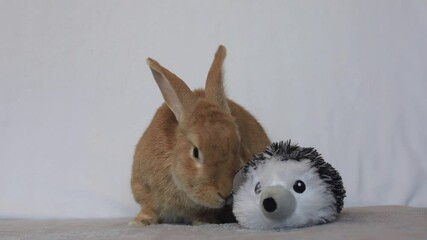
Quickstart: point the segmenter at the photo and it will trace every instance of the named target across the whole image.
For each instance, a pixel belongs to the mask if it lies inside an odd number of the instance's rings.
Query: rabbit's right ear
[[[148,57],[147,62],[158,85],[160,89],[164,99],[166,103],[171,110],[175,116],[178,122],[181,122],[185,113],[196,100],[196,96],[194,94],[184,82],[177,76],[162,66],[158,62]]]
[[[223,74],[222,67],[224,60],[226,56],[226,48],[220,44],[216,53],[212,64],[208,73],[208,74],[205,86],[205,97],[215,102],[226,112],[231,113],[227,102],[228,101],[225,92],[223,82]]]

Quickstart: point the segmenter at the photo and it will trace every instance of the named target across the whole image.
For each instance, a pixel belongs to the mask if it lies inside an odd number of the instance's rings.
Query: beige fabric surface
[[[30,239],[34,240],[43,239],[53,239],[58,240],[65,239],[136,239],[140,240],[147,239],[180,239],[184,240],[199,239],[274,239],[365,239],[420,239],[427,240],[427,208],[416,208],[401,206],[373,206],[375,207],[345,208],[338,220],[332,223],[310,227],[280,231],[258,231],[245,229],[237,224],[225,224],[217,225],[211,224],[199,226],[173,225],[165,224],[142,227],[143,226],[128,226],[129,219],[83,219],[47,220],[0,219],[0,240]]]

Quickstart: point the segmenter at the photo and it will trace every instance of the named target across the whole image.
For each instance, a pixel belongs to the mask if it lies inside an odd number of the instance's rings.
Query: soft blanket
[[[336,222],[311,227],[278,231],[260,231],[244,229],[237,224],[211,224],[196,226],[162,224],[150,226],[129,226],[128,223],[131,219],[80,219],[44,220],[0,219],[0,240],[28,239],[34,240],[43,239],[51,240],[82,239],[115,239],[136,239],[140,240],[147,239],[180,239],[184,240],[199,239],[233,239],[237,240],[262,239],[298,239],[302,240],[309,239],[375,239],[379,240],[408,239],[427,239],[427,208],[416,208],[401,206],[376,206],[372,207],[345,208],[340,217]]]

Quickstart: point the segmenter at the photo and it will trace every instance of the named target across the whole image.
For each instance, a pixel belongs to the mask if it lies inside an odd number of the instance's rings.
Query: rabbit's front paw
[[[155,214],[148,214],[141,210],[141,212],[135,217],[133,221],[129,223],[129,225],[134,226],[143,226],[155,224],[158,224],[158,216]]]

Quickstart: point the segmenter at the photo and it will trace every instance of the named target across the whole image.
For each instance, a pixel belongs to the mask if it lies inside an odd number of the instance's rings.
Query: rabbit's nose
[[[225,198],[229,197],[232,193],[232,181],[222,181],[221,183],[217,185],[217,190],[221,197],[225,199]]]
[[[221,198],[222,199],[223,199],[226,205],[231,205],[233,201],[233,197],[232,194],[227,195],[229,196],[223,196],[219,191],[218,194]]]
[[[218,195],[224,200],[227,200],[231,195],[232,194],[228,195],[224,196],[224,195],[219,192],[218,191]]]

